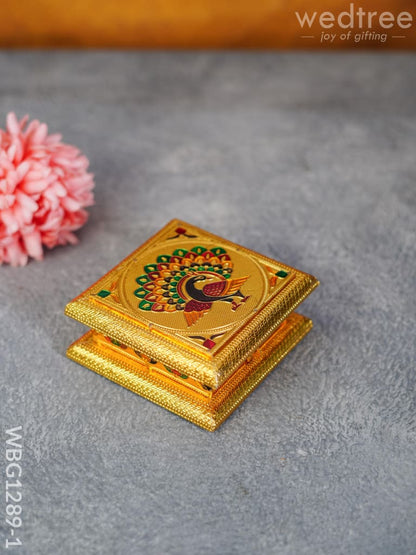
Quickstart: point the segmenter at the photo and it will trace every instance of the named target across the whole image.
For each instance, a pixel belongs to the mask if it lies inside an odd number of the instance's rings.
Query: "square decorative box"
[[[292,312],[319,283],[315,277],[288,266],[181,221],[173,220],[113,269],[66,306],[65,314],[93,328],[69,347],[67,354],[73,360],[210,431],[215,430],[313,326],[311,320]]]

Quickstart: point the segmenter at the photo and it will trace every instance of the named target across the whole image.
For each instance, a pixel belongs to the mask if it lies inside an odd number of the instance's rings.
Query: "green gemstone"
[[[277,272],[276,273],[275,275],[280,278],[283,278],[287,277],[288,273],[288,272],[281,270]]]
[[[98,295],[98,296],[102,298],[104,298],[110,295],[111,293],[110,291],[106,290],[102,290],[96,294]]]

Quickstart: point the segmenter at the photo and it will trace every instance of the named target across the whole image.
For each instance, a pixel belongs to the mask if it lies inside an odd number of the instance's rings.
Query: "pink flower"
[[[9,263],[14,266],[25,265],[29,256],[40,261],[43,257],[43,245],[49,248],[69,243],[74,244],[78,241],[73,232],[81,227],[87,221],[88,213],[84,208],[93,204],[93,174],[86,172],[90,161],[75,147],[61,142],[61,135],[57,134],[48,135],[47,125],[34,119],[27,126],[28,116],[18,121],[14,113],[8,113],[6,131],[0,129],[0,263]]]

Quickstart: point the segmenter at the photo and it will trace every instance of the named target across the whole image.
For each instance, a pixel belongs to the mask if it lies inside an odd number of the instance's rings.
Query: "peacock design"
[[[249,298],[242,293],[240,289],[244,284],[249,276],[232,278],[233,263],[229,254],[221,247],[206,248],[202,246],[195,246],[189,250],[181,248],[174,250],[172,254],[163,254],[158,256],[155,263],[147,264],[144,268],[144,274],[137,277],[136,281],[140,287],[134,291],[134,295],[140,299],[138,306],[140,310],[161,313],[171,313],[182,311],[189,327],[209,312],[214,303],[223,302],[229,302],[233,312]]]

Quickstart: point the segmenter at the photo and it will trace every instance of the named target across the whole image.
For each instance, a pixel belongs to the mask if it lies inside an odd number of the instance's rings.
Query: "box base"
[[[145,358],[125,346],[113,345],[110,339],[90,330],[67,349],[67,357],[128,389],[209,431],[214,431],[242,402],[312,328],[312,320],[293,312],[287,318],[264,344],[216,390],[207,388],[189,376],[185,376],[156,362]]]

